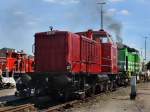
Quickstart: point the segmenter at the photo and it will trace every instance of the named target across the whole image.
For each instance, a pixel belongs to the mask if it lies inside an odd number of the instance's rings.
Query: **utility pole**
[[[107,4],[105,3],[107,2],[101,2],[96,4],[100,4],[101,10],[101,29],[103,29],[103,5]]]
[[[149,37],[145,36],[144,39],[145,37],[145,59],[144,59],[146,63],[147,57],[147,38]]]
[[[143,49],[141,47],[140,52],[140,54],[143,59]]]

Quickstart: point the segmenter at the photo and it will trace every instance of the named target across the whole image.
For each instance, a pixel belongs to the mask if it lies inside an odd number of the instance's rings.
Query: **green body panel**
[[[136,72],[140,72],[140,58],[138,54],[135,54],[135,70]]]
[[[118,60],[119,70],[122,71],[126,71],[126,55],[128,55],[127,49],[125,48],[123,49],[119,49],[118,52]]]
[[[128,71],[130,72],[134,72],[134,67],[135,69],[134,64],[135,63],[134,58],[135,58],[133,53],[128,53]]]
[[[118,49],[118,61],[119,71],[123,73],[128,73],[128,75],[131,75],[132,71],[134,73],[138,73],[140,70],[140,57],[138,52],[131,51],[130,52],[128,48],[124,47],[125,48]]]

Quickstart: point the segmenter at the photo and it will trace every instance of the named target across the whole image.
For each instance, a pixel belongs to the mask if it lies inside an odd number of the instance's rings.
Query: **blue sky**
[[[34,42],[34,36],[35,32],[46,31],[50,28],[48,27],[53,25],[54,29],[63,30],[68,30],[74,32],[80,31],[84,31],[90,29],[100,30],[100,8],[96,3],[102,0],[1,0],[0,3],[0,47],[10,47],[18,49],[22,49],[31,54],[32,49],[32,45]],[[107,0],[107,5],[105,5],[105,11],[107,15],[105,16],[111,16],[111,18],[122,25],[121,31],[121,35],[124,43],[130,45],[131,47],[135,47],[139,49],[143,49],[143,55],[144,53],[144,40],[142,37],[146,36],[150,36],[150,13],[149,15],[150,7],[150,0]],[[104,22],[105,29],[113,35],[115,41],[115,34],[111,30],[107,28],[107,24],[109,24],[109,20]],[[147,45],[147,51],[150,58],[150,45]],[[150,41],[150,37],[147,42],[148,44]]]

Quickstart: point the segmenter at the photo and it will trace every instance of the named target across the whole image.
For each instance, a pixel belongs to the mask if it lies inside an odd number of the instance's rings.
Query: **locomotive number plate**
[[[55,33],[55,31],[49,31],[48,30],[47,35],[54,35]]]

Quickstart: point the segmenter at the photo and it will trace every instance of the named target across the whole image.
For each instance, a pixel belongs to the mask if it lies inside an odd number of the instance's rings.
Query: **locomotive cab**
[[[93,38],[94,40],[99,39],[100,39],[101,43],[107,43],[114,44],[113,39],[112,41],[111,35],[108,34],[108,33],[101,29],[101,30],[93,33]]]
[[[93,38],[94,40],[99,39],[100,39],[102,48],[101,51],[102,49],[102,55],[101,53],[102,59],[102,63],[101,67],[103,75],[104,74],[116,74],[118,70],[117,67],[118,69],[117,64],[117,46],[113,40],[110,34],[105,31],[102,29],[98,31],[94,31],[93,34]]]

